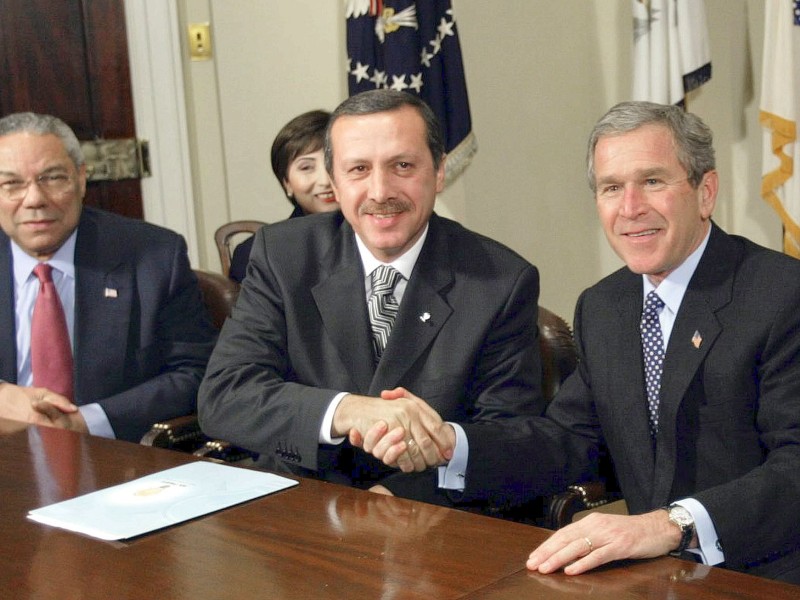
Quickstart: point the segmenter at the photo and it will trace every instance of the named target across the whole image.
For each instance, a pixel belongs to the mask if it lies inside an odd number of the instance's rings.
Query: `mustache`
[[[359,208],[359,215],[369,214],[377,215],[386,214],[391,214],[409,211],[412,207],[410,202],[402,199],[393,198],[380,203],[372,201],[364,202]]]

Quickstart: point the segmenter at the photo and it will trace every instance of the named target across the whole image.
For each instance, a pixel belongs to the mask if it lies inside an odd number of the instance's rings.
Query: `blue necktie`
[[[647,295],[641,321],[641,333],[648,407],[649,422],[651,434],[654,440],[658,431],[658,423],[661,380],[665,355],[663,336],[659,320],[659,314],[665,303],[659,298],[654,289]]]

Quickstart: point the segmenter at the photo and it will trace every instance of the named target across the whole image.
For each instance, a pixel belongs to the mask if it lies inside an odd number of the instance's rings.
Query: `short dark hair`
[[[313,110],[299,115],[291,120],[279,131],[274,140],[271,149],[271,163],[272,169],[281,186],[288,177],[289,166],[299,156],[319,150],[323,148],[325,133],[330,113],[323,110]]]
[[[73,130],[65,123],[55,116],[30,112],[20,112],[7,115],[0,120],[0,137],[21,132],[26,132],[38,135],[54,135],[60,139],[64,146],[66,152],[77,169],[86,162],[80,144]]]
[[[665,105],[643,101],[630,101],[620,103],[611,108],[594,126],[589,139],[587,153],[587,175],[590,187],[596,193],[596,187],[594,165],[594,155],[597,143],[601,137],[626,133],[650,124],[665,126],[672,133],[677,160],[686,171],[690,183],[695,190],[700,184],[705,173],[715,169],[715,155],[712,131],[697,115],[687,112],[681,107],[674,105]]]
[[[335,109],[330,118],[326,129],[324,143],[325,165],[329,174],[333,179],[333,151],[331,141],[331,130],[334,123],[341,116],[367,115],[396,110],[408,105],[418,111],[425,124],[427,144],[432,156],[434,168],[438,170],[445,153],[445,144],[441,126],[435,114],[423,100],[414,94],[386,89],[377,89],[363,92],[350,97],[344,101]]]

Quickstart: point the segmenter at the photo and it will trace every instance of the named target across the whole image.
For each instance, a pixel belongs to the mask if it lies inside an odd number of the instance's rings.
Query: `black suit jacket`
[[[324,412],[338,391],[377,396],[381,390],[403,386],[428,402],[446,420],[462,423],[469,441],[470,466],[475,453],[490,453],[500,466],[517,461],[513,456],[495,455],[495,441],[518,426],[522,416],[542,412],[537,325],[538,273],[533,266],[503,246],[434,215],[423,248],[410,279],[386,350],[376,370],[373,363],[363,268],[352,229],[339,213],[304,217],[262,228],[256,235],[248,271],[232,316],[223,328],[200,391],[198,411],[204,431],[261,453],[261,466],[363,486],[380,481],[398,494],[436,502],[448,502],[436,491],[435,474],[406,475],[390,469],[346,443],[340,446],[319,445],[318,439]],[[485,499],[494,492],[482,485],[483,473],[469,467],[463,499]]]
[[[79,224],[75,252],[74,399],[77,405],[99,402],[108,417],[117,438],[137,442],[154,422],[194,412],[196,393],[216,336],[202,303],[197,281],[189,266],[185,242],[179,235],[156,226],[84,206]],[[17,367],[12,257],[9,238],[0,231],[0,281],[6,281],[0,301],[0,379],[16,383]],[[116,298],[106,293],[107,289],[116,291]]]
[[[639,325],[643,302],[642,277],[623,268],[583,293],[576,308],[575,333],[580,355],[579,368],[565,383],[546,412],[550,420],[534,424],[534,437],[507,451],[528,453],[530,488],[542,493],[585,476],[600,444],[608,444],[622,491],[632,513],[644,513],[684,497],[694,497],[704,505],[714,522],[728,567],[800,583],[800,364],[800,261],[760,247],[740,237],[727,235],[714,225],[705,251],[687,289],[670,336],[664,365],[658,439],[654,449],[649,436]],[[697,331],[702,340],[698,347],[691,341]]]

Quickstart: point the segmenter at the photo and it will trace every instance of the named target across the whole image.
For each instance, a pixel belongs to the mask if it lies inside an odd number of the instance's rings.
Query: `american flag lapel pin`
[[[699,349],[702,343],[702,337],[699,331],[696,330],[693,335],[691,339],[691,341],[693,345],[696,349]]]
[[[107,288],[104,289],[104,297],[109,298],[117,298],[118,294],[117,289],[107,287]]]

